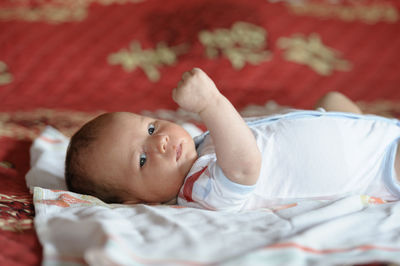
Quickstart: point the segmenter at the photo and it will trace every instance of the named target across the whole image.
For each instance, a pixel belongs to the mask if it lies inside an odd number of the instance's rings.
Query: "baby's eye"
[[[146,154],[141,154],[140,157],[140,162],[139,160],[140,167],[143,167],[145,165],[146,161]]]
[[[154,124],[150,124],[148,127],[148,134],[151,135],[154,133],[155,129],[155,125]]]

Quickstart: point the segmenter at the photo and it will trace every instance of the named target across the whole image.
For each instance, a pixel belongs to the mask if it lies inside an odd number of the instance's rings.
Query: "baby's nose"
[[[164,153],[166,152],[167,146],[168,145],[169,137],[165,135],[157,135],[156,137],[155,135],[156,141],[156,148],[159,152]]]

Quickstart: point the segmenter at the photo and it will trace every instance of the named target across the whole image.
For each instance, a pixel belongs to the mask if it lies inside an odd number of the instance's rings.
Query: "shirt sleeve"
[[[241,210],[246,201],[255,187],[255,185],[249,186],[236,183],[227,178],[218,164],[215,156],[208,155],[198,160],[186,179],[179,196],[178,200],[178,204],[194,207],[216,210],[237,211]]]

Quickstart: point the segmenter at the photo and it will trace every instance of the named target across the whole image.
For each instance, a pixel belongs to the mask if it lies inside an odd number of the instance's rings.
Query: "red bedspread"
[[[25,186],[24,174],[29,170],[29,147],[32,140],[44,126],[50,124],[69,135],[87,120],[100,112],[121,110],[137,112],[149,111],[153,114],[174,119],[191,119],[190,115],[176,112],[177,106],[169,96],[183,72],[196,66],[205,70],[214,80],[220,89],[240,111],[252,109],[263,112],[266,102],[273,100],[279,104],[302,108],[311,108],[314,102],[326,92],[338,90],[357,100],[365,111],[400,117],[400,2],[395,0],[372,1],[368,0],[335,1],[199,0],[91,0],[69,1],[41,0],[0,0],[0,251],[0,265],[39,264],[41,259],[41,249],[33,228],[34,211],[31,197]]]

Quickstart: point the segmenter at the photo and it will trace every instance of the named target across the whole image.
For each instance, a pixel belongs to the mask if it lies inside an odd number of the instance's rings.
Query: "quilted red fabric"
[[[314,102],[326,92],[338,90],[359,102],[364,110],[400,117],[400,2],[395,0],[298,1],[238,0],[168,0],[91,0],[69,1],[41,0],[0,0],[0,265],[19,265],[40,264],[41,248],[31,223],[34,213],[31,196],[25,186],[24,177],[29,168],[29,147],[32,140],[45,125],[51,124],[69,135],[88,119],[101,111],[149,111],[153,114],[168,114],[173,117],[183,118],[176,110],[178,106],[171,100],[171,93],[183,72],[199,66],[211,76],[219,88],[241,112],[251,104],[263,109],[268,101],[299,108],[311,108]]]

